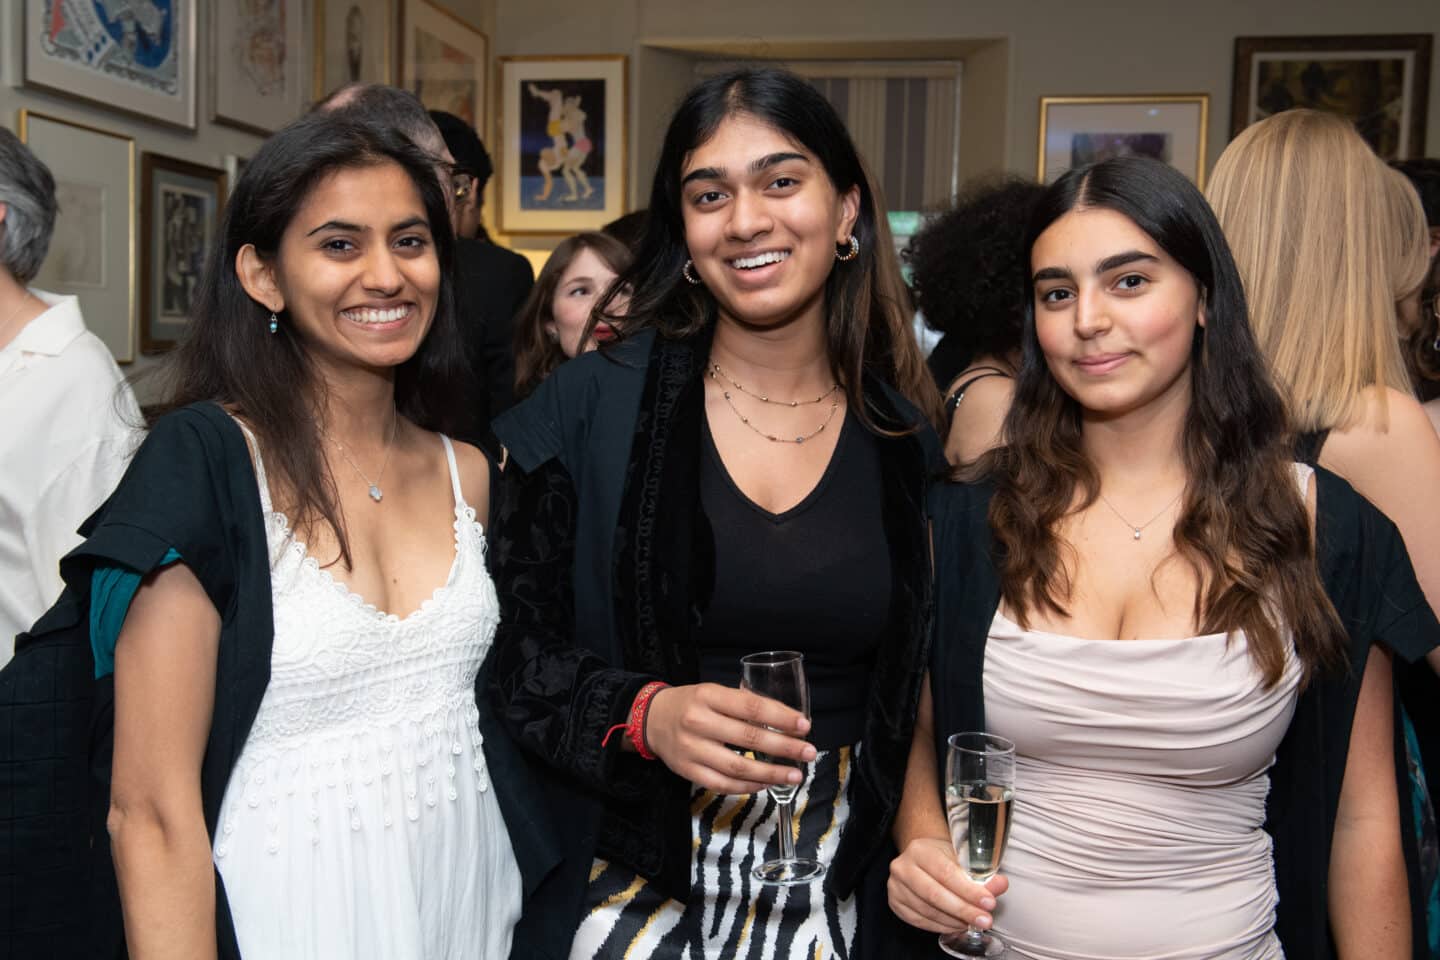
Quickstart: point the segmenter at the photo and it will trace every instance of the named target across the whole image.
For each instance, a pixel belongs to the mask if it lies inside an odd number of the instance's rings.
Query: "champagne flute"
[[[1010,740],[982,733],[957,733],[948,739],[945,802],[951,840],[961,868],[969,879],[982,884],[996,874],[1008,839],[1015,785],[1015,746]],[[940,935],[939,946],[949,955],[959,957],[996,957],[1006,952],[1002,939],[971,926],[966,932]]]
[[[808,685],[804,671],[802,654],[794,651],[768,651],[741,657],[741,688],[778,701],[799,711],[808,718],[810,714]],[[768,786],[768,791],[778,806],[780,857],[757,865],[751,873],[762,883],[772,885],[790,885],[810,882],[823,876],[827,867],[818,860],[796,857],[792,810],[800,785],[786,783]],[[757,752],[756,757],[765,762],[804,770],[804,763],[785,757],[777,757]]]

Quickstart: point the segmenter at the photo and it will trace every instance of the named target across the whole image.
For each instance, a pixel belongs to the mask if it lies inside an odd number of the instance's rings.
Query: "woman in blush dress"
[[[1410,934],[1393,756],[1390,647],[1414,660],[1440,637],[1394,529],[1334,476],[1294,462],[1283,406],[1248,327],[1242,284],[1214,217],[1190,181],[1158,161],[1124,157],[1067,173],[1042,198],[1027,233],[1032,288],[1016,395],[1000,445],[932,497],[937,581],[936,641],[896,834],[902,852],[891,869],[891,902],[900,918],[929,932],[993,926],[1016,960],[1081,960],[1324,957],[1332,934],[1342,957],[1409,956]],[[1016,800],[1003,877],[971,884],[957,869],[940,800],[945,734],[980,728],[1016,742]],[[1312,535],[1317,499],[1324,507],[1320,567]],[[1339,598],[1345,623],[1327,594],[1340,581],[1363,601]]]
[[[235,188],[184,343],[174,358],[172,386],[133,465],[67,565],[67,581],[87,592],[97,674],[114,674],[114,747],[108,824],[131,957],[504,959],[520,912],[521,878],[488,767],[474,685],[500,614],[484,555],[491,468],[484,454],[441,433],[461,404],[451,387],[463,361],[447,274],[453,240],[433,161],[399,134],[323,111],[298,120],[262,145]]]

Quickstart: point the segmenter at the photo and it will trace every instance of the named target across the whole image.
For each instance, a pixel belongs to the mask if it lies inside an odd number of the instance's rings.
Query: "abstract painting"
[[[25,83],[192,130],[196,127],[196,0],[25,0]]]

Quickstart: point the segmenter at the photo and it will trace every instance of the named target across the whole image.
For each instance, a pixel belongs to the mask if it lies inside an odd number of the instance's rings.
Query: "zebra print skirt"
[[[751,874],[753,866],[778,856],[778,812],[770,795],[719,795],[697,787],[692,793],[692,889],[688,905],[663,897],[631,870],[599,859],[593,863],[587,895],[587,910],[572,945],[570,960],[732,960],[849,960],[857,929],[854,897],[839,901],[822,882],[785,887],[761,885]],[[795,801],[796,853],[831,863],[848,816],[852,755],[858,755],[858,745],[819,753]]]

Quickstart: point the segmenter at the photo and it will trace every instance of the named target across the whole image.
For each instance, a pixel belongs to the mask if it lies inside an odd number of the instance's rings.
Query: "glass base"
[[[999,957],[1005,953],[1005,944],[999,938],[987,933],[975,931],[940,935],[938,939],[939,946],[946,954],[956,957]]]
[[[816,860],[801,858],[787,860],[779,859],[763,863],[752,870],[752,875],[763,884],[787,886],[809,883],[821,878],[825,875],[826,865]]]

